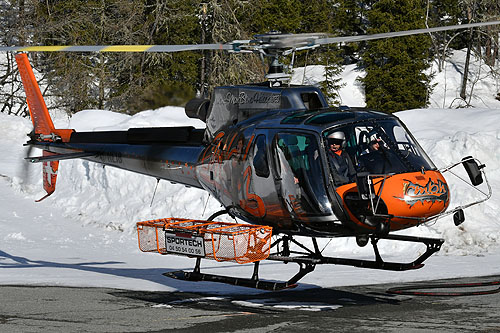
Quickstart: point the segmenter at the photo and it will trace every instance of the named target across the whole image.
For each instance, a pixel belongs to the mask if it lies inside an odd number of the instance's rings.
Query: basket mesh
[[[239,263],[247,263],[266,259],[269,255],[271,244],[272,227],[266,226],[260,226],[256,225],[221,222],[172,218],[161,219],[139,222],[137,224],[139,247],[142,252],[158,252],[161,254],[170,254],[166,251],[165,240],[165,231],[192,234],[202,236],[205,244],[205,258],[221,261],[231,261]]]

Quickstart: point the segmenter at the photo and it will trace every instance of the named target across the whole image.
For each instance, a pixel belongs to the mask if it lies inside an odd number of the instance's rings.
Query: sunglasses
[[[328,139],[328,144],[331,145],[343,145],[341,144],[345,141],[341,139],[329,138]]]

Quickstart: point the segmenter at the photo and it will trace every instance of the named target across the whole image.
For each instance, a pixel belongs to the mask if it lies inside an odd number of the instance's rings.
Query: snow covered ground
[[[192,270],[194,259],[139,252],[134,224],[138,221],[171,216],[178,217],[203,218],[220,209],[220,205],[203,191],[161,181],[154,199],[155,179],[79,160],[61,162],[56,192],[42,203],[33,202],[43,196],[40,165],[31,165],[28,169],[22,159],[26,153],[22,145],[31,129],[31,120],[0,114],[0,131],[4,134],[0,144],[0,284],[18,284],[110,287],[143,290],[208,291],[221,294],[245,292],[249,289],[212,283],[196,283],[173,280],[162,276],[163,272],[180,269]],[[429,259],[425,267],[419,270],[404,272],[388,272],[339,266],[321,266],[302,280],[298,288],[322,287],[419,280],[452,277],[500,274],[500,123],[500,103],[493,98],[497,93],[481,94],[490,103],[473,109],[439,109],[452,95],[449,80],[447,90],[436,90],[431,98],[434,108],[404,111],[397,114],[407,125],[439,168],[472,154],[486,164],[493,195],[489,201],[466,210],[466,222],[457,228],[449,216],[432,224],[407,230],[404,234],[444,238],[446,242],[441,251]],[[121,129],[132,127],[191,125],[203,127],[203,123],[188,119],[181,108],[167,107],[130,116],[106,111],[91,110],[79,112],[70,119],[60,113],[53,116],[57,128],[73,128],[79,131]],[[321,240],[327,255],[345,256],[369,259],[373,256],[369,247],[359,248],[352,239]],[[421,246],[380,242],[382,255],[389,261],[411,261],[422,252]],[[251,277],[252,265],[222,264],[206,260],[201,269],[216,274]],[[464,185],[453,176],[445,174],[452,187],[452,207],[482,196],[478,192]],[[297,268],[294,264],[262,263],[261,276],[268,279],[283,280],[295,274]],[[360,105],[362,93],[354,79],[358,74],[355,69],[347,67],[344,76],[350,78],[342,92],[343,104]],[[480,92],[486,85],[477,84],[476,89]],[[490,88],[495,84],[488,80]]]

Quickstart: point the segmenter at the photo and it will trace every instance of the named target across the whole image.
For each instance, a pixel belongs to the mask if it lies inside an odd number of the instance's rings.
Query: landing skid
[[[201,258],[197,258],[195,267],[192,272],[176,271],[164,273],[163,275],[172,278],[188,281],[204,281],[225,283],[227,284],[271,291],[293,288],[297,286],[297,282],[306,275],[314,270],[317,264],[326,264],[345,265],[364,268],[397,271],[403,271],[407,270],[418,269],[424,266],[423,262],[440,249],[445,240],[438,239],[397,235],[391,235],[381,236],[371,235],[370,239],[374,250],[375,260],[364,260],[347,258],[331,257],[322,256],[315,238],[312,238],[314,249],[309,249],[289,235],[285,235],[274,242],[271,247],[278,250],[268,256],[267,260],[298,263],[299,267],[298,273],[285,282],[276,282],[259,279],[259,261],[254,262],[254,270],[251,278],[239,278],[235,277],[202,273],[200,271]],[[380,255],[377,243],[382,239],[409,242],[424,243],[427,248],[425,252],[413,261],[409,263],[385,262]],[[290,243],[297,245],[302,251],[294,251],[290,250]]]
[[[258,276],[259,264],[261,262],[254,262],[254,271],[251,278],[241,278],[226,276],[201,273],[199,267],[201,259],[197,259],[197,263],[193,272],[177,271],[163,273],[164,276],[181,280],[190,281],[201,281],[218,282],[232,285],[252,288],[270,291],[274,291],[292,288],[296,287],[299,280],[314,269],[316,265],[304,264],[300,264],[300,269],[298,273],[286,282],[276,282],[264,280],[260,280]]]

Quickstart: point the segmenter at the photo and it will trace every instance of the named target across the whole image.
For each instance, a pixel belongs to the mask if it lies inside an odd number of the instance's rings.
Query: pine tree
[[[323,65],[325,69],[325,78],[319,85],[329,104],[333,105],[341,104],[339,90],[342,85],[340,74],[342,73],[342,63],[344,62],[342,56],[342,51],[338,45],[329,45],[309,52],[308,56],[309,60],[315,63]],[[336,17],[341,11],[338,7],[343,7],[341,2],[338,6],[330,0],[314,0],[316,1],[305,2],[302,8],[300,32],[322,32],[331,35],[340,30],[334,28],[334,22]],[[343,11],[342,9],[342,13],[346,13],[346,16],[350,16],[349,10]]]
[[[206,57],[205,76],[203,80],[204,86],[201,92],[206,96],[210,94],[216,86],[240,84],[259,81],[263,80],[264,74],[262,61],[254,54],[235,54],[222,51],[212,51],[208,52],[204,52]],[[205,43],[225,43],[235,40],[242,40],[251,39],[253,36],[253,32],[248,30],[249,17],[253,14],[255,4],[251,2],[236,0],[211,0],[206,3],[206,18],[205,22],[206,36]]]
[[[267,33],[274,31],[285,33],[323,33],[334,34],[333,24],[334,18],[334,13],[337,7],[337,3],[330,0],[314,0],[308,1],[288,0],[284,1],[272,0],[258,0],[254,2],[254,9],[246,22],[248,22],[248,29],[255,34],[262,33]],[[343,61],[340,56],[341,52],[337,45],[330,45],[329,47],[297,52],[293,54],[294,60],[294,67],[300,67],[315,64],[319,64],[325,66],[325,80],[319,84],[320,88],[327,97],[330,104],[340,104],[338,89],[339,90],[341,86],[341,81],[340,74],[342,70],[341,65]],[[291,63],[291,57],[281,59],[282,62],[287,65]]]
[[[133,99],[128,99],[126,103],[130,109],[136,111],[148,108],[154,109],[166,105],[182,105],[195,96],[199,80],[199,63],[202,56],[200,51],[194,52],[156,53],[142,54],[139,61],[131,68],[134,78],[129,80],[125,71],[122,76],[122,80],[128,84],[133,93]],[[201,43],[199,39],[201,28],[199,20],[199,11],[200,1],[194,0],[173,0],[169,1],[155,0],[142,1],[144,5],[143,19],[146,23],[138,29],[143,30],[144,38],[143,44],[194,44]]]
[[[434,27],[459,24],[462,20],[462,11],[457,1],[455,0],[426,0],[426,27]],[[432,44],[431,53],[433,57],[437,60],[438,66],[438,71],[442,71],[446,59],[451,53],[451,48],[461,48],[466,47],[466,41],[464,32],[462,29],[457,31],[448,31],[432,33],[430,36]]]
[[[67,1],[53,1],[35,2],[36,12],[32,20],[36,30],[33,36],[33,43],[44,45],[101,45],[124,44],[143,44],[143,35],[141,30],[136,28],[143,23],[141,3],[131,1],[107,0],[91,0],[87,1],[75,0]],[[132,82],[133,76],[130,70],[138,59],[135,55],[124,53],[117,54],[73,53],[64,52],[51,54],[43,53],[37,55],[37,63],[48,75],[50,85],[49,92],[56,98],[59,107],[64,108],[71,113],[87,108],[125,109],[127,95],[132,95],[126,84]],[[121,75],[128,72],[127,81],[123,81]]]
[[[424,72],[429,66],[429,52],[430,44],[429,37],[424,35],[416,35],[368,42],[367,50],[362,57],[366,72],[366,76],[360,80],[364,84],[367,107],[388,112],[393,112],[407,109],[425,107],[428,103],[428,96],[431,90],[430,84],[430,77]],[[375,4],[368,14],[370,34],[395,31],[423,28],[425,16],[425,3],[420,0],[403,0],[396,2],[389,0],[381,0]]]
[[[301,16],[304,2],[299,0],[252,0],[252,10],[248,11],[247,22],[247,30],[255,34],[263,34],[272,31],[278,31],[282,33],[298,33],[301,26],[302,17]]]
[[[15,55],[11,53],[0,54],[0,112],[22,116],[28,116],[29,113],[27,107],[15,61]],[[13,45],[25,45],[30,28],[27,22],[26,18],[32,9],[30,5],[26,4],[24,0],[0,0],[0,31],[3,31],[0,35],[0,45],[12,46]]]
[[[331,24],[334,31],[341,36],[349,36],[366,34],[366,13],[371,7],[371,1],[361,0],[340,0],[334,7],[332,4],[332,11]],[[365,44],[364,42],[358,42],[356,43],[350,43],[340,46],[344,63],[349,64],[356,63],[359,59],[359,52],[364,48]]]

